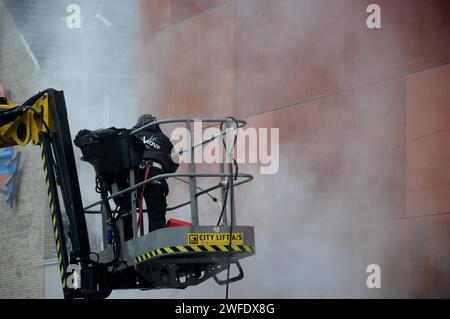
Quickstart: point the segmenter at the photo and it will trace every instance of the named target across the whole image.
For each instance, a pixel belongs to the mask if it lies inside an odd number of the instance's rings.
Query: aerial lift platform
[[[199,121],[221,126],[221,134],[195,145],[192,137],[187,149],[180,152],[187,152],[191,159],[186,173],[172,173],[159,175],[135,184],[134,169],[130,167],[127,189],[101,192],[101,200],[83,207],[66,109],[64,92],[48,89],[34,96],[20,106],[13,105],[8,99],[0,99],[0,148],[27,145],[30,141],[35,145],[40,145],[48,197],[63,290],[65,298],[106,298],[115,289],[160,289],[169,288],[182,289],[199,284],[212,277],[221,286],[243,279],[244,273],[239,261],[244,258],[255,254],[254,227],[237,225],[234,188],[252,180],[252,175],[237,172],[234,168],[233,148],[224,149],[225,162],[218,164],[217,172],[197,173],[193,150],[218,138],[222,139],[226,134],[246,125],[245,121],[232,118],[214,119],[210,118],[198,119],[169,119],[157,121],[128,134],[132,136],[142,130],[153,125],[183,123],[191,134],[194,122]],[[144,234],[143,222],[137,229],[138,210],[137,205],[137,192],[143,185],[160,179],[187,178],[189,186],[189,200],[166,210],[169,212],[184,207],[190,207],[190,221]],[[222,200],[222,211],[217,225],[200,225],[198,198],[220,189]],[[85,214],[101,214],[102,221],[103,251],[91,252]],[[132,210],[118,215],[111,210],[111,201],[120,196],[130,196]],[[123,217],[132,214],[133,239],[124,240],[124,230]],[[217,182],[202,190],[197,184],[199,178],[208,178]],[[238,275],[229,278],[231,264],[238,268]],[[218,274],[228,269],[227,279],[219,279]],[[67,216],[68,228],[63,222],[63,216]],[[111,241],[111,228],[114,234]]]

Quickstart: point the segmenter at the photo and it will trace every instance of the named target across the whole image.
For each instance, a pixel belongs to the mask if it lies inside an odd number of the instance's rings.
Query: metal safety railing
[[[218,172],[200,173],[196,172],[195,154],[194,150],[198,147],[208,144],[217,139],[222,143],[224,142],[223,138],[228,134],[232,132],[236,134],[238,129],[246,126],[247,122],[229,117],[230,118],[192,118],[170,119],[161,120],[150,123],[134,131],[130,132],[130,136],[136,134],[153,126],[178,123],[184,123],[190,138],[187,148],[171,154],[172,158],[178,156],[187,152],[189,157],[187,173],[175,173],[161,174],[147,179],[137,184],[134,183],[134,171],[130,171],[130,186],[122,190],[118,190],[106,198],[108,201],[123,195],[130,193],[134,204],[136,200],[135,191],[146,184],[162,179],[188,177],[190,181],[185,181],[189,186],[189,200],[168,208],[167,211],[172,211],[176,209],[190,205],[191,213],[191,223],[195,226],[199,226],[199,216],[198,197],[209,193],[220,188],[223,208],[223,212],[222,225],[228,225],[227,210],[227,200],[229,203],[232,225],[236,225],[236,215],[234,191],[234,187],[241,185],[253,180],[253,176],[250,174],[235,172],[233,166],[235,165],[234,152],[234,143],[229,147],[224,147],[224,153],[221,154],[222,160],[218,163],[219,167]],[[194,145],[194,123],[198,122],[219,125],[221,128],[220,133],[198,143]],[[204,189],[197,187],[197,178],[220,178],[220,182]],[[104,203],[102,199],[84,207],[85,214],[100,213],[102,212],[88,210]],[[135,232],[136,226],[136,207],[132,204],[133,226],[133,232]]]

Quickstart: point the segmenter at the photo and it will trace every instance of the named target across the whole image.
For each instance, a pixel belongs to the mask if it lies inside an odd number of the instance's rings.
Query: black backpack
[[[106,129],[101,129],[92,131],[88,130],[83,130],[78,133],[74,141],[75,145],[80,148],[83,156],[82,160],[87,162],[93,165],[97,176],[102,176],[103,179],[114,181],[117,176],[121,175],[127,171],[136,168],[143,159],[144,146],[141,140],[137,137],[133,135],[129,135],[130,130],[124,129],[118,129],[113,127]]]

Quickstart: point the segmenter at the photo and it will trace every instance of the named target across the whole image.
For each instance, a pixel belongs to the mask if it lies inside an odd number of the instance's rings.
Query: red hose
[[[137,231],[139,231],[140,226],[143,214],[143,200],[146,184],[144,184],[141,191],[140,202],[139,214],[137,222]],[[150,172],[150,165],[148,162],[146,165],[146,169],[145,174],[144,181],[147,180],[148,176]]]

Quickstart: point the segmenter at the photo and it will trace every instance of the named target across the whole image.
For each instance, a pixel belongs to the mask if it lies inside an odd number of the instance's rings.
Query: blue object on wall
[[[0,194],[6,195],[6,200],[10,208],[14,207],[13,206],[13,198],[16,180],[17,171],[19,166],[20,158],[21,153],[11,146],[10,148],[5,148],[2,152],[0,149],[0,175],[6,175],[7,177],[5,185],[0,185]]]

